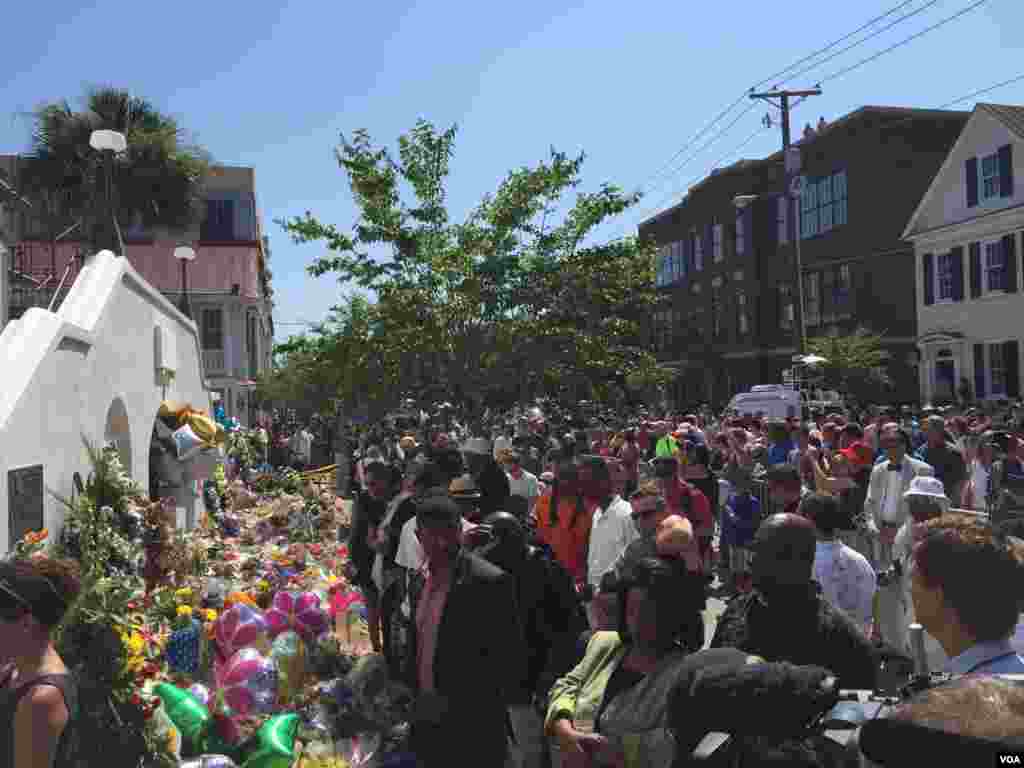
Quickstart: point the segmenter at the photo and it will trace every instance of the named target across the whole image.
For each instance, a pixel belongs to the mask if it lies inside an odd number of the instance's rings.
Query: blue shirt
[[[955,674],[967,674],[972,672],[976,674],[1024,674],[1024,658],[1016,652],[1008,639],[995,642],[980,643],[968,649],[950,661],[949,671]]]

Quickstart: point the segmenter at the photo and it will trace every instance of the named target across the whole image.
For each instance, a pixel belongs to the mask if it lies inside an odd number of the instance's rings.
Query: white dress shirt
[[[983,465],[978,459],[974,459],[971,464],[972,506],[975,511],[985,511],[987,502],[991,470]]]
[[[537,476],[525,470],[521,470],[519,479],[513,477],[510,473],[506,473],[509,479],[510,495],[523,497],[527,499],[529,504],[528,509],[528,514],[533,514],[534,509],[536,502],[540,495],[539,482]]]
[[[588,583],[596,587],[600,584],[601,577],[611,568],[629,545],[638,538],[639,534],[632,518],[632,508],[629,502],[616,494],[605,511],[599,506],[593,514],[588,553]]]
[[[903,476],[901,472],[888,470],[887,475],[887,488],[881,512],[881,517],[883,522],[898,524],[903,522],[900,518],[903,489]]]
[[[866,628],[873,619],[873,601],[877,586],[876,574],[867,559],[857,551],[838,541],[821,541],[817,543],[814,565],[814,578],[821,585],[823,596],[832,606],[841,610],[862,629]]]

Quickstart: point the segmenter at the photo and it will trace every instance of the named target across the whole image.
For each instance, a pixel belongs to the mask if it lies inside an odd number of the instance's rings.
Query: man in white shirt
[[[871,473],[865,506],[867,533],[874,553],[872,564],[878,574],[887,571],[893,563],[893,545],[897,533],[909,516],[905,494],[916,477],[934,475],[931,466],[910,456],[910,436],[905,430],[886,427],[880,437],[880,444],[889,457],[874,466]],[[876,628],[884,641],[898,648],[905,648],[906,628],[905,624],[906,612],[902,585],[897,579],[879,588],[877,596],[877,617]]]
[[[896,612],[892,618],[885,617],[892,625],[883,632],[899,650],[911,652],[907,627],[916,621],[911,592],[911,573],[913,569],[913,546],[923,532],[925,523],[948,512],[950,508],[950,499],[946,496],[943,484],[937,478],[922,476],[913,479],[910,487],[904,495],[908,510],[908,518],[897,534],[893,546],[893,556],[894,568],[890,577],[897,580],[902,591],[902,616]],[[940,643],[926,630],[924,636],[925,652],[930,670],[937,671],[945,669],[949,660]]]
[[[527,506],[527,517],[532,517],[537,500],[540,496],[539,479],[521,466],[521,454],[516,450],[512,449],[506,453],[505,469],[509,479],[510,496],[517,496],[526,500]]]
[[[603,576],[607,573],[623,554],[628,546],[640,536],[633,518],[633,511],[630,503],[614,492],[610,467],[605,461],[596,458],[588,462],[589,480],[595,489],[600,488],[602,500],[593,513],[588,549],[587,583],[597,594]],[[600,629],[610,617],[603,615],[608,602],[595,599],[587,603],[588,617],[594,630]]]
[[[843,512],[837,498],[821,494],[812,494],[802,499],[799,512],[814,522],[819,534],[813,568],[814,578],[821,587],[823,596],[832,606],[841,610],[869,636],[873,620],[873,604],[877,586],[876,575],[868,560],[861,554],[837,539],[838,527],[843,524]]]

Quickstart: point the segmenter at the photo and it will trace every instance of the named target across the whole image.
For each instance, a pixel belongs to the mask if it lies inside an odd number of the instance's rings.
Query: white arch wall
[[[8,324],[0,335],[0,552],[6,551],[9,542],[8,471],[15,468],[43,464],[45,485],[63,496],[71,496],[74,471],[86,478],[90,469],[82,442],[83,433],[99,445],[104,439],[110,405],[117,397],[123,400],[129,419],[133,478],[147,489],[150,435],[157,410],[164,396],[208,410],[211,404],[202,371],[201,350],[196,326],[133,270],[128,261],[106,251],[93,256],[80,273],[57,314],[32,308],[21,318]],[[64,508],[47,492],[44,503],[44,522],[53,532],[60,528]],[[160,328],[162,364],[175,371],[174,380],[164,389],[158,379],[154,329]]]

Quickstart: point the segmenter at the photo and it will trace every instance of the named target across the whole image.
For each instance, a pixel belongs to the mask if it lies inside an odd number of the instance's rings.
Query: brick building
[[[680,371],[669,397],[680,405],[704,399],[721,406],[730,396],[755,384],[780,382],[793,357],[800,313],[795,274],[796,222],[782,195],[784,184],[783,154],[779,152],[762,160],[745,160],[715,172],[696,185],[679,204],[640,224],[640,235],[653,237],[660,247],[659,285],[672,294],[671,308],[653,318],[654,338],[660,361]],[[903,230],[962,129],[969,113],[867,106],[805,135],[794,145],[799,149],[804,186],[799,205],[807,337],[850,332],[859,324],[885,334],[895,388],[893,399],[916,399],[918,391],[913,247],[901,239]],[[734,203],[740,195],[749,196],[742,210]]]

